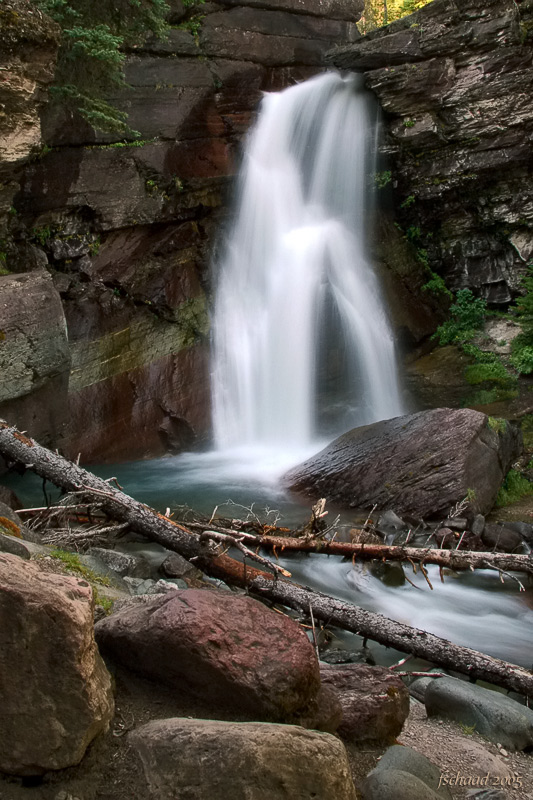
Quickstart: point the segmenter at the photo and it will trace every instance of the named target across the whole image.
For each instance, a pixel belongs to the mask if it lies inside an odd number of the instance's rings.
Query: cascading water
[[[238,212],[219,271],[214,322],[213,404],[215,440],[219,449],[244,445],[305,446],[317,437],[318,351],[327,354],[323,344],[326,337],[342,354],[351,414],[343,423],[337,420],[337,430],[402,414],[396,371],[394,344],[376,278],[366,256],[365,234],[370,179],[373,172],[376,114],[356,75],[345,78],[331,72],[263,99],[259,119],[249,138],[240,178]]]

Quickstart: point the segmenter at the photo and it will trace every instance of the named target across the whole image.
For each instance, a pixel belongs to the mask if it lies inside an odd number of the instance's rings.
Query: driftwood
[[[533,674],[526,669],[460,646],[421,630],[415,629],[380,615],[334,599],[326,595],[299,586],[248,566],[220,553],[213,542],[203,543],[198,535],[133,499],[110,484],[43,447],[0,420],[0,454],[9,461],[18,462],[65,490],[79,494],[81,501],[97,501],[108,515],[121,522],[128,522],[132,529],[180,554],[212,576],[221,578],[229,583],[245,586],[258,597],[296,609],[316,619],[432,662],[443,667],[464,673],[472,679],[481,679],[528,696],[533,696]]]

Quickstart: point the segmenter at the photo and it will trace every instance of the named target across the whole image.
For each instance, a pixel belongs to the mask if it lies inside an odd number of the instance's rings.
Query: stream
[[[414,575],[410,567],[406,567],[407,575],[417,588],[406,582],[400,586],[390,586],[372,574],[368,564],[353,564],[337,557],[294,554],[280,559],[296,581],[343,600],[474,649],[528,668],[533,664],[533,589],[524,581],[527,592],[520,592],[518,584],[507,577],[502,585],[498,573],[487,570],[445,574],[444,584],[440,580],[438,567],[427,565],[432,591],[421,574]],[[295,463],[295,453],[241,448],[233,451],[186,454],[154,460],[88,467],[102,478],[116,477],[126,493],[161,511],[185,505],[209,516],[215,508],[221,516],[244,518],[250,508],[261,518],[280,525],[295,526],[309,519],[311,503],[303,505],[280,488],[278,476]],[[10,477],[5,482],[12,486],[26,506],[43,503],[42,481],[28,472],[24,477]],[[330,646],[353,650],[361,648],[361,637],[337,630]],[[377,663],[389,665],[399,660],[402,654],[370,642],[369,647]],[[352,510],[340,511],[341,524],[361,524],[361,519]],[[300,451],[298,461],[311,454],[308,449]],[[54,500],[57,496],[52,487],[46,486]],[[411,661],[408,668],[415,669],[419,662]],[[333,521],[338,511],[329,510]]]

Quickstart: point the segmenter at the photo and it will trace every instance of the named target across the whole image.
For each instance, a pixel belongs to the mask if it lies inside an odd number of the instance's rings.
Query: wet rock
[[[151,579],[135,578],[127,576],[123,579],[127,585],[129,590],[132,595],[137,596],[148,594],[157,582]]]
[[[496,431],[489,426],[487,416],[471,409],[434,409],[357,428],[341,436],[316,455],[286,474],[283,481],[292,490],[313,497],[323,497],[346,506],[390,508],[417,518],[429,518],[445,514],[468,495],[472,497],[470,507],[473,512],[485,513],[492,507],[502,481],[511,463],[521,451],[521,434],[508,422],[503,429]]]
[[[407,529],[407,527],[403,520],[391,509],[389,509],[379,516],[376,526],[377,531],[385,536],[388,544],[402,531]]]
[[[0,554],[0,670],[2,677],[0,688],[0,770],[15,775],[37,775],[49,770],[57,770],[79,763],[89,743],[100,733],[106,730],[113,713],[113,702],[110,677],[96,648],[93,631],[93,604],[91,588],[85,580],[44,572],[34,563],[29,563],[11,555]]]
[[[41,543],[41,536],[30,529],[24,524],[16,512],[9,506],[0,501],[0,532],[4,534],[14,536],[29,542]]]
[[[126,554],[119,551],[98,547],[94,547],[89,550],[89,554],[100,560],[119,576],[123,577],[127,575],[131,577],[143,577],[150,573],[150,565],[142,557]]]
[[[405,576],[402,565],[398,563],[385,562],[377,560],[373,560],[370,564],[370,573],[379,580],[386,586],[393,587],[403,586],[405,582]]]
[[[164,594],[180,589],[187,589],[188,587],[187,583],[183,580],[179,579],[173,580],[165,580],[161,579],[156,582],[148,589],[147,595]]]
[[[487,523],[485,527],[481,538],[487,549],[499,552],[511,553],[522,552],[523,544],[523,539],[520,533],[506,526],[506,524],[494,523]]]
[[[325,651],[320,654],[320,660],[326,664],[334,666],[354,663],[376,665],[369,648],[365,648],[355,651],[344,650],[339,648],[332,648]]]
[[[533,525],[523,522],[506,522],[500,524],[503,524],[506,530],[511,531],[517,532],[521,536],[522,540],[529,544],[533,544]]]
[[[182,578],[188,576],[196,576],[200,574],[198,570],[188,561],[177,553],[170,553],[161,564],[160,571],[166,578]]]
[[[522,750],[533,746],[533,711],[500,693],[452,678],[441,678],[433,681],[427,686],[424,698],[428,716],[437,716],[453,720],[468,726],[475,726],[475,731],[493,743],[500,743],[509,750]]]
[[[190,800],[225,800],[230,797],[245,797],[249,800],[312,798],[319,800],[355,800],[356,796],[344,745],[333,736],[293,726],[255,723],[234,723],[176,718],[151,722],[133,731],[128,740],[141,759],[148,787],[147,800],[170,800],[183,794]],[[222,769],[221,764],[229,764],[232,768]]]
[[[395,745],[387,749],[376,767],[367,777],[361,786],[362,800],[437,800],[442,797],[451,800],[452,796],[449,789],[441,784],[441,770],[429,760],[411,748],[404,746]]]
[[[485,518],[482,514],[477,514],[472,522],[471,526],[471,530],[472,534],[476,535],[481,537],[483,533],[485,526]]]
[[[349,741],[382,743],[392,743],[400,733],[409,713],[409,693],[402,681],[385,668],[354,664],[347,664],[343,666],[320,665],[322,684],[334,689],[340,699],[343,715],[338,731],[341,737]]]
[[[126,607],[95,625],[98,644],[116,660],[146,677],[160,681],[176,691],[188,691],[205,699],[257,718],[288,721],[301,712],[316,698],[320,684],[320,674],[314,650],[303,630],[289,618],[276,614],[255,600],[227,592],[189,589],[154,598],[151,602]]]

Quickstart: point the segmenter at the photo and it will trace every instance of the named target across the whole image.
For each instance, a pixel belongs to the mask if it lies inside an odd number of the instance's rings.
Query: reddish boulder
[[[52,769],[57,770],[79,763],[91,741],[108,727],[114,709],[110,677],[96,648],[93,630],[93,602],[91,588],[85,580],[44,572],[37,564],[24,561],[15,556],[0,553],[0,724],[0,771],[22,776],[39,774]]]
[[[302,629],[288,617],[276,614],[257,601],[227,592],[200,590],[179,590],[142,603],[127,605],[96,625],[97,641],[102,648],[123,665],[150,679],[157,680],[178,691],[192,692],[203,699],[259,719],[286,721],[296,717],[316,701],[320,685],[320,673],[314,650]]]
[[[381,743],[391,744],[400,733],[409,713],[409,693],[402,680],[383,667],[354,664],[346,664],[340,667],[320,664],[322,682],[326,688],[331,688],[337,693],[343,712],[343,717],[337,732],[344,739],[351,741]]]

